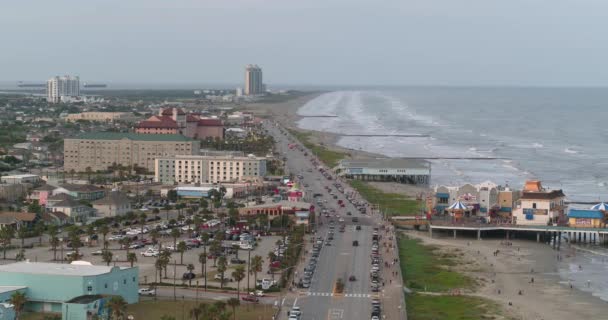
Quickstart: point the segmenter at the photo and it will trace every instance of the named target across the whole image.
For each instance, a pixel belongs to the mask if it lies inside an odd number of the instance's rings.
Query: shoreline
[[[484,239],[479,241],[471,238],[452,239],[452,237],[435,235],[430,239],[427,234],[414,231],[402,231],[405,235],[422,240],[425,245],[437,245],[444,249],[457,249],[464,253],[464,262],[457,270],[475,279],[479,285],[469,295],[487,298],[499,304],[507,314],[517,319],[541,319],[570,320],[576,317],[589,317],[593,319],[599,319],[605,316],[608,306],[607,302],[575,287],[570,288],[567,281],[563,280],[559,274],[560,264],[557,259],[557,251],[547,249],[547,245],[526,240],[510,240],[511,246],[498,239]],[[561,264],[570,264],[574,258],[569,256]],[[497,255],[493,255],[496,250],[500,251]]]

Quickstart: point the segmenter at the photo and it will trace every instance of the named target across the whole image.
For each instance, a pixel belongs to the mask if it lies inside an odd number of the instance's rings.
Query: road
[[[303,152],[296,149],[291,150],[288,146],[291,138],[282,134],[278,128],[271,124],[267,124],[267,129],[274,137],[277,142],[277,149],[287,157],[286,168],[288,172],[296,175],[301,174],[303,178],[302,184],[308,184],[307,189],[315,193],[320,193],[324,195],[322,199],[327,201],[325,209],[335,209],[339,217],[343,218],[346,225],[344,233],[339,232],[336,226],[335,238],[329,246],[324,246],[321,251],[320,258],[309,289],[299,289],[298,293],[287,296],[280,319],[287,319],[287,311],[294,305],[298,305],[302,310],[302,320],[312,320],[369,319],[371,312],[371,300],[373,296],[378,295],[370,291],[371,248],[373,228],[381,222],[377,218],[362,214],[333,186],[334,180],[328,180],[314,166],[309,156],[305,156]],[[318,227],[316,235],[326,238],[329,226],[328,218],[322,216],[319,221],[323,224]],[[344,279],[345,285],[344,294],[334,294],[333,289],[338,278]],[[337,200],[330,196],[324,187],[329,186],[339,196]],[[337,202],[341,198],[346,204],[345,208],[340,208]],[[352,217],[359,217],[359,223],[352,223]],[[351,244],[355,239],[360,243],[357,248]],[[351,282],[347,279],[352,275],[356,277],[356,281]],[[360,231],[354,229],[357,224],[362,226]],[[347,193],[349,186],[342,184]],[[346,215],[349,210],[353,216]]]

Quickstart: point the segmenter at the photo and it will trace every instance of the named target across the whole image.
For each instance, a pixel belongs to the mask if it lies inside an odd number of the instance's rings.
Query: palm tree
[[[39,237],[39,245],[42,245],[42,238],[46,227],[45,223],[41,220],[39,220],[35,225],[35,230]]]
[[[240,247],[238,244],[233,244],[231,248],[235,250],[235,258],[238,259],[239,259],[239,254],[238,256]]]
[[[91,224],[87,226],[87,228],[86,232],[89,239],[88,246],[90,247],[92,246],[92,242],[91,239],[96,233],[94,227],[95,226]]]
[[[55,236],[54,236],[50,238],[50,244],[51,248],[53,251],[53,261],[56,261],[57,259],[56,257],[57,253],[57,248],[60,244],[59,238]]]
[[[152,242],[152,244],[156,244],[160,236],[159,230],[155,228],[150,231],[150,235]],[[160,249],[160,241],[159,243],[159,251]]]
[[[207,257],[206,248],[205,246],[204,252],[199,254],[198,260],[201,264],[202,272],[201,272],[204,278],[205,291],[207,288],[207,270],[206,266],[207,262]]]
[[[253,273],[254,277],[254,283],[257,288],[257,277],[258,273],[262,271],[263,265],[263,260],[262,256],[257,255],[252,258],[252,259],[250,267],[250,273]]]
[[[210,250],[213,256],[214,264],[213,266],[215,267],[216,266],[217,258],[220,253],[221,249],[221,241],[217,239],[216,238],[212,243],[211,242]],[[216,237],[217,238],[218,235],[216,235]]]
[[[232,271],[232,276],[237,283],[237,298],[240,299],[240,283],[245,277],[245,270],[243,266],[237,266],[233,272]]]
[[[146,213],[142,212],[141,212],[139,216],[139,221],[141,229],[141,238],[144,239],[144,229],[147,217]]]
[[[118,320],[123,318],[126,310],[127,304],[125,300],[124,300],[122,296],[114,296],[107,302],[107,307],[112,318]]]
[[[215,302],[214,302],[213,306],[215,310],[219,313],[226,311],[226,302],[219,300]]]
[[[190,317],[196,319],[194,320],[199,320],[199,319],[203,314],[203,310],[201,307],[201,305],[197,305],[199,306],[196,306],[191,309],[190,308],[189,315]]]
[[[172,208],[170,205],[166,205],[162,208],[166,211],[166,219],[168,222],[169,218],[169,213]]]
[[[100,227],[99,232],[102,234],[103,238],[103,243],[104,249],[107,249],[107,245],[106,238],[110,231],[109,227],[105,224],[104,224]]]
[[[17,292],[13,293],[10,298],[10,303],[11,305],[12,303],[15,314],[15,319],[18,320],[24,308],[25,303],[27,302],[27,298],[25,293],[17,291]]]
[[[217,263],[217,271],[220,273],[221,277],[221,287],[223,290],[224,280],[224,276],[225,272],[227,269],[227,261],[225,256],[220,256]]]
[[[112,261],[113,257],[113,253],[110,251],[106,249],[105,248],[102,252],[102,260],[107,263],[107,266],[109,266]]]
[[[171,231],[171,237],[173,237],[174,247],[173,245],[173,250],[177,250],[177,240],[181,235],[180,229],[178,228],[173,228]]]
[[[130,264],[131,267],[133,267],[134,263],[137,262],[137,254],[132,252],[127,254],[127,260]]]
[[[236,306],[237,308],[240,304],[240,300],[237,298],[230,298],[229,300],[228,298],[227,305],[230,306],[232,308],[232,312],[234,316],[234,320],[236,320]]]
[[[180,254],[180,265],[183,265],[183,256],[185,251],[187,250],[187,246],[185,242],[184,241],[180,241],[177,246],[177,250]]]
[[[18,237],[21,241],[21,247],[23,250],[25,238],[27,237],[27,231],[25,227],[23,226],[21,226],[17,231],[17,235]]]
[[[126,249],[126,255],[128,256],[130,252],[130,246],[132,242],[132,240],[131,238],[127,236],[119,241],[122,246]]]
[[[11,227],[5,227],[0,229],[0,241],[2,242],[3,252],[3,259],[6,259],[6,253],[7,247],[11,245],[11,241],[14,237],[14,229]]]
[[[189,273],[193,273],[193,271],[195,268],[196,267],[192,264],[188,264],[186,269],[187,269]],[[193,278],[189,277],[189,286],[191,286],[191,283],[192,279]]]
[[[171,254],[171,252],[170,251],[165,249],[159,254],[159,258],[162,262],[162,266],[164,270],[164,277],[166,280],[167,276],[167,268],[170,262]]]

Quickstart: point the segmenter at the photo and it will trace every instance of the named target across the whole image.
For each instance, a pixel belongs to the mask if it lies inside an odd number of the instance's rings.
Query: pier
[[[482,239],[483,235],[492,232],[500,231],[505,232],[507,241],[512,237],[515,232],[531,234],[536,236],[536,241],[549,242],[555,250],[560,250],[562,237],[567,236],[569,243],[576,243],[603,244],[608,243],[608,228],[580,228],[560,226],[542,226],[524,225],[502,224],[461,223],[453,223],[441,220],[437,221],[431,220],[427,225],[430,237],[433,238],[433,231],[444,231],[451,232],[456,239],[458,231],[466,232],[475,232],[478,240]]]

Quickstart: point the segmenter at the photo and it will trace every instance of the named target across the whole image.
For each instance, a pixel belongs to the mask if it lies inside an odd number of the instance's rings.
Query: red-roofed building
[[[216,138],[224,139],[224,127],[222,121],[218,119],[202,118],[195,114],[186,114],[181,108],[168,108],[166,109],[161,109],[158,115],[153,116],[145,120],[138,123],[135,128],[135,133],[154,134],[181,134],[188,137],[197,139]]]

